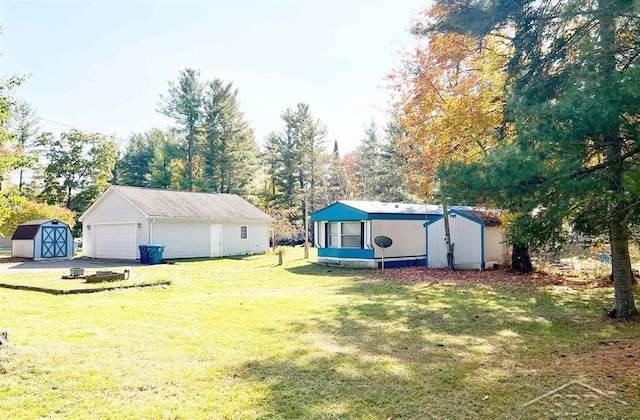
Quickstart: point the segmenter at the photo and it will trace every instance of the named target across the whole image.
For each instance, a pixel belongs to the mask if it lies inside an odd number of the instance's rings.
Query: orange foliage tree
[[[452,33],[428,33],[423,29],[429,21],[437,17],[440,11],[435,7],[423,12],[413,26],[412,31],[418,38],[418,44],[414,50],[404,56],[400,67],[389,75],[390,87],[394,95],[392,111],[406,134],[397,140],[397,149],[407,161],[405,175],[415,194],[426,198],[434,191],[437,169],[441,164],[452,161],[473,161],[483,158],[501,136],[500,131],[503,121],[505,75],[502,70],[505,58],[501,51],[498,39],[480,41],[469,36]]]

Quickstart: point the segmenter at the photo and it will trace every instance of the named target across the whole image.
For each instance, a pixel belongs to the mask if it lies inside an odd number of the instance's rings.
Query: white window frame
[[[328,226],[327,231],[326,243],[325,247],[330,248],[337,248],[362,249],[362,221],[348,221],[346,222],[326,222]],[[357,246],[344,246],[345,237],[357,237],[358,239]],[[346,224],[357,226],[358,233],[345,233],[345,229],[342,226]]]
[[[248,225],[241,225],[240,228],[240,239],[248,239]],[[243,234],[244,232],[244,236]]]

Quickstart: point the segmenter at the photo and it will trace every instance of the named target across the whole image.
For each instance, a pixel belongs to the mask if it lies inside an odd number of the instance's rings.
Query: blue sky
[[[16,93],[34,107],[41,118],[124,139],[155,127],[163,129],[172,124],[170,120],[156,112],[159,96],[168,92],[168,80],[175,80],[180,70],[188,67],[200,69],[202,81],[219,78],[238,87],[241,108],[261,143],[269,132],[283,129],[280,113],[300,102],[308,103],[313,114],[328,126],[328,144],[337,139],[342,152],[354,149],[363,136],[364,126],[374,120],[381,125],[385,123],[389,97],[384,78],[399,62],[401,52],[410,48],[413,42],[409,29],[412,16],[426,6],[426,1],[410,0],[300,0],[122,1],[66,1],[48,0],[34,1],[0,0],[0,52],[0,75],[4,77],[15,74],[30,75]],[[42,121],[42,129],[55,132],[66,131],[66,127]]]

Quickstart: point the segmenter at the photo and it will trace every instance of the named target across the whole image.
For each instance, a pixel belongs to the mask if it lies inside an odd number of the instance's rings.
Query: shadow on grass
[[[299,275],[353,275],[355,281],[337,291],[349,303],[340,305],[330,314],[320,313],[312,320],[294,324],[294,332],[306,346],[294,354],[249,363],[242,368],[242,377],[249,381],[259,381],[269,386],[271,398],[263,402],[271,416],[289,418],[384,418],[392,412],[403,418],[481,418],[518,417],[520,404],[538,395],[523,393],[523,389],[530,391],[530,377],[522,379],[530,361],[537,363],[578,349],[598,316],[594,303],[577,295],[568,297],[539,291],[527,292],[506,287],[435,285],[403,285],[370,279],[371,270],[354,270],[309,264],[288,270]],[[492,400],[484,401],[490,393]]]
[[[297,275],[329,276],[352,277],[365,279],[371,277],[369,276],[376,271],[372,269],[354,268],[330,266],[309,262],[307,264],[286,268],[287,271]]]

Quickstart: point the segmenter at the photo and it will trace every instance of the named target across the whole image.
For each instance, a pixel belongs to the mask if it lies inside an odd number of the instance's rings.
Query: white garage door
[[[102,225],[98,224],[94,225],[95,251],[95,258],[126,259],[136,259],[136,223],[124,223],[122,224],[108,224]]]

